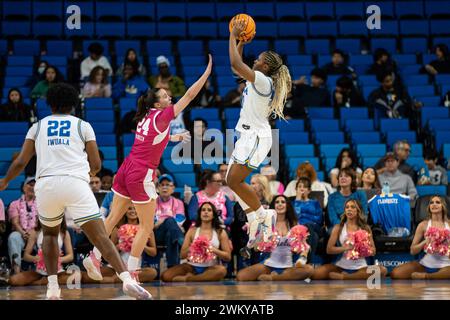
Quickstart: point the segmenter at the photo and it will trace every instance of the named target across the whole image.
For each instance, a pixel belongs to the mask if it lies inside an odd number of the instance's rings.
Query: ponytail
[[[279,117],[279,118],[284,119],[283,109],[287,99],[287,97],[292,88],[292,82],[289,70],[286,65],[284,65],[282,60],[280,56],[276,53],[272,51],[265,51],[265,61],[269,67],[269,76],[272,78],[275,90],[274,96],[269,106],[269,115],[273,113]]]
[[[137,110],[134,118],[132,119],[138,123],[145,117],[149,109],[153,107],[154,103],[158,102],[159,101],[159,97],[157,95],[158,90],[159,92],[159,88],[155,89],[148,90],[146,94],[140,96],[137,102]]]

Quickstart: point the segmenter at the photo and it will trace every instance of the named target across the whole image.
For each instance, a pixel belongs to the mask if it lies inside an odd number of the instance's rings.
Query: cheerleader
[[[216,209],[212,203],[208,202],[204,202],[199,208],[195,225],[188,230],[181,251],[181,258],[184,259],[188,258],[188,262],[170,268],[163,273],[161,279],[165,282],[174,282],[187,281],[191,282],[200,281],[218,281],[223,279],[226,275],[227,271],[226,267],[220,264],[220,259],[228,263],[231,259],[231,250],[230,241],[222,225]],[[205,236],[211,243],[210,249],[217,257],[209,262],[201,263],[190,262],[188,257],[191,244],[200,236]]]
[[[450,279],[450,259],[448,254],[443,256],[436,254],[426,253],[420,261],[408,262],[393,269],[390,275],[392,279]],[[411,255],[416,255],[422,252],[429,241],[429,240],[423,238],[428,229],[432,227],[450,230],[447,216],[448,212],[448,209],[444,198],[436,195],[431,198],[427,208],[428,218],[420,223],[417,227],[413,241],[410,248]]]
[[[368,265],[365,258],[361,258],[354,260],[348,259],[345,255],[347,252],[353,250],[354,246],[346,243],[349,233],[364,230],[369,233],[369,238],[372,255],[375,255],[375,246],[370,228],[366,222],[361,204],[356,200],[350,199],[345,202],[344,209],[344,213],[341,217],[341,223],[333,227],[327,246],[327,254],[340,255],[336,263],[323,265],[316,269],[312,279],[317,280],[331,279],[338,280],[356,280],[367,279],[371,274],[366,272]],[[384,277],[387,273],[386,267],[379,266],[381,274]]]
[[[276,219],[276,232],[280,238],[277,247],[271,252],[269,257],[262,262],[243,269],[237,273],[237,281],[256,281],[254,280],[266,281],[302,280],[308,278],[315,272],[311,265],[305,264],[306,260],[307,252],[302,253],[301,257],[292,253],[291,248],[288,242],[288,234],[290,229],[297,224],[297,220],[295,212],[292,206],[284,195],[279,195],[274,198],[271,204],[271,208],[275,209],[277,214]]]

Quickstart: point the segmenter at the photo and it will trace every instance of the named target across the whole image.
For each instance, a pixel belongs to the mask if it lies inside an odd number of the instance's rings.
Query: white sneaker
[[[257,241],[256,240],[257,235],[260,228],[260,223],[258,219],[255,219],[255,220],[250,223],[249,222],[248,231],[249,239],[247,245],[247,247],[251,249],[252,248],[254,247]]]
[[[86,270],[89,277],[94,280],[99,281],[103,280],[103,277],[101,273],[101,262],[96,258],[95,254],[91,251],[89,255],[89,256],[84,259],[83,260],[83,265]]]
[[[267,209],[269,210],[265,210],[266,214],[263,220],[261,221],[262,241],[267,242],[271,239],[272,235],[275,233],[276,219],[276,211],[272,209]]]
[[[59,287],[54,288],[56,287],[51,288],[48,286],[47,285],[46,300],[61,300],[61,291]]]
[[[146,290],[142,287],[133,279],[126,281],[123,284],[123,290],[125,294],[138,300],[149,300],[153,299],[152,295]]]

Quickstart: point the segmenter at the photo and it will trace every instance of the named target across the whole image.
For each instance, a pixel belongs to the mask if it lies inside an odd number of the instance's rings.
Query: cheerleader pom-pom
[[[310,247],[307,241],[309,234],[308,228],[302,225],[296,225],[290,230],[288,238],[291,249],[292,252],[297,253],[306,253],[309,251]]]
[[[256,250],[260,252],[269,253],[273,251],[277,246],[280,238],[277,233],[274,233],[272,237],[268,240],[270,241],[264,242],[262,241],[257,243]]]
[[[37,254],[39,258],[39,259],[36,263],[36,271],[40,271],[46,273],[47,273],[43,254],[42,249],[39,249]],[[62,269],[61,256],[58,257],[58,262],[57,269],[60,270]]]
[[[118,231],[119,245],[119,250],[123,252],[130,252],[131,250],[132,244],[138,230],[138,225],[125,224],[120,227]]]
[[[450,252],[450,231],[446,229],[440,229],[435,227],[431,227],[426,230],[424,237],[428,240],[428,244],[424,247],[424,251],[429,254],[434,254],[442,256],[449,256]]]
[[[352,260],[357,260],[363,258],[368,257],[373,255],[373,249],[370,241],[370,237],[368,232],[364,230],[359,230],[348,234],[348,237],[344,244],[348,245],[353,246],[353,249],[346,251],[344,255],[347,259]]]
[[[192,243],[189,249],[188,260],[194,263],[206,263],[211,261],[215,259],[216,255],[212,252],[211,248],[211,244],[209,240],[204,236],[198,236]]]

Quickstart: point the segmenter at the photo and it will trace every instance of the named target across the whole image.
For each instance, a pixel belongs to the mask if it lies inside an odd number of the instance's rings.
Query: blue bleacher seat
[[[334,117],[334,112],[333,108],[329,107],[309,107],[308,106],[307,111],[309,118],[314,119],[333,119]]]
[[[51,65],[61,68],[67,67],[68,62],[67,61],[67,57],[65,56],[61,56],[45,55],[47,56],[42,56],[41,59],[46,61]]]
[[[367,144],[361,143],[363,144],[358,144],[356,145],[356,149],[357,155],[361,157],[361,158],[376,157],[380,158],[384,156],[386,153],[386,144]]]
[[[442,131],[449,130],[450,128],[450,119],[431,119],[428,121],[428,125],[430,129],[434,132],[438,131]]]
[[[10,148],[13,147],[21,147],[24,141],[25,137],[25,135],[23,134],[3,134],[1,137],[0,146],[1,148],[6,147]]]
[[[4,79],[4,83],[5,87],[10,87],[8,88],[17,87],[25,87],[29,80],[29,77],[5,77]]]
[[[403,36],[428,36],[429,32],[429,25],[427,20],[403,20],[405,21],[400,21],[400,35]]]
[[[367,65],[367,66],[373,63],[373,59],[372,55],[356,55],[356,54],[350,56],[350,62],[351,64],[356,66],[359,65]]]
[[[305,65],[310,66],[312,63],[312,56],[310,55],[289,55],[287,59],[290,66],[291,65]]]
[[[299,66],[293,65],[295,66],[290,66],[289,69],[291,74],[294,79],[297,79],[303,76],[308,76],[307,78],[309,81],[309,76],[312,71],[314,68],[314,66],[313,65],[307,66]]]
[[[43,37],[48,38],[61,38],[63,35],[63,23],[60,21],[47,21],[39,22],[41,21],[36,21],[32,23],[32,34],[37,38]]]
[[[280,37],[287,38],[292,38],[297,39],[300,37],[306,37],[307,35],[307,26],[306,22],[283,22],[278,24],[278,32]]]
[[[32,18],[31,17],[32,12],[31,1],[4,1],[2,7],[2,15],[4,19],[17,18],[28,19]]]
[[[391,57],[400,65],[413,65],[417,63],[417,58],[415,54],[395,54]]]
[[[100,38],[124,38],[125,36],[125,23],[121,22],[97,22],[96,25],[96,35]]]
[[[62,40],[48,40],[46,44],[47,52],[48,55],[57,56],[63,56],[72,58],[73,54],[72,41]]]
[[[227,52],[228,48],[228,41],[226,40],[210,40],[209,43],[209,52],[215,56],[218,55],[223,55]],[[229,58],[227,54],[227,58],[229,62]]]
[[[332,119],[313,119],[310,121],[311,129],[314,132],[322,132],[335,131],[339,131],[339,124],[338,120]]]
[[[134,49],[138,55],[142,54],[141,53],[140,45],[139,41],[135,40],[116,40],[114,44],[115,52],[116,56],[123,57],[125,56],[128,49]]]
[[[128,37],[133,38],[152,38],[156,36],[156,24],[153,22],[128,22],[127,25],[127,33]]]
[[[340,21],[339,24],[339,34],[346,37],[349,36],[359,36],[359,37],[368,35],[368,29],[367,29],[365,20],[360,20],[356,21]]]
[[[159,22],[158,25],[158,33],[160,37],[165,38],[185,38],[186,36],[186,23],[184,22]]]
[[[304,8],[303,3],[297,2],[278,2],[278,0],[275,4],[276,10],[276,16],[278,21],[282,21],[303,20],[305,17]]]
[[[7,54],[8,50],[8,44],[6,39],[0,39],[0,55],[4,55]]]
[[[393,18],[395,17],[394,10],[394,6],[392,1],[372,1],[370,2],[365,2],[365,6],[366,8],[371,5],[377,5],[380,9],[381,13],[381,17],[383,20],[387,20],[384,18]]]
[[[425,1],[425,13],[426,17],[439,16],[443,14],[450,15],[450,7],[449,9],[450,2],[448,1]]]
[[[430,34],[435,35],[450,35],[450,21],[446,19],[444,20],[445,19],[441,20],[431,20],[430,23]]]
[[[94,122],[90,122],[96,134],[109,134],[114,133],[114,122],[106,122],[92,121]]]
[[[374,167],[375,165],[380,159],[379,157],[366,157],[362,159],[364,167],[365,168],[370,167]]]
[[[401,66],[401,68],[399,70],[400,72],[403,77],[407,77],[410,75],[416,75],[420,73],[420,68],[421,70],[422,66],[417,64],[415,65],[407,65]]]
[[[108,147],[103,147],[99,148],[102,152],[105,160],[113,160],[117,159],[117,147],[115,146],[110,146]]]
[[[363,2],[335,2],[336,17],[339,19],[347,18],[348,19],[359,18],[361,19],[365,17],[365,9]]]
[[[2,122],[0,128],[0,135],[16,135],[21,134],[25,135],[27,132],[29,127],[27,122]]]
[[[333,37],[337,36],[337,23],[334,21],[315,21],[313,22],[309,22],[309,26],[308,31],[309,29],[309,35],[313,37],[320,37],[322,36]]]
[[[186,17],[186,11],[185,4],[183,3],[176,3],[173,2],[169,3],[157,3],[156,12],[156,16],[159,22],[160,21],[184,21]]]
[[[396,2],[395,3],[395,8],[396,16],[399,18],[414,18],[423,17],[424,9],[422,1],[398,1]]]
[[[433,40],[433,46],[437,46],[435,45],[442,43],[447,45],[447,47],[450,47],[450,37],[434,37]]]
[[[340,108],[339,113],[340,111],[340,115],[341,123],[343,124],[345,120],[350,119],[367,119],[368,117],[368,109],[365,107],[353,107],[351,108]]]
[[[299,50],[299,44],[298,40],[275,40],[274,43],[274,48],[276,52],[282,55],[299,55],[300,51]]]
[[[341,144],[321,144],[319,147],[320,156],[326,158],[336,158],[344,148],[349,148],[349,145],[344,143],[339,143]]]
[[[331,19],[334,18],[334,7],[333,3],[329,2],[306,2],[305,7],[306,16],[308,19],[315,18],[327,18]]]
[[[371,46],[371,51],[373,52],[378,48],[383,48],[390,52],[391,53],[395,53],[396,51],[396,39],[394,38],[373,38],[370,40]]]
[[[314,145],[310,144],[295,144],[291,145],[286,145],[285,148],[285,153],[287,157],[287,158],[292,157],[314,157]]]
[[[37,40],[15,40],[13,44],[13,50],[15,55],[29,56],[30,55],[32,56],[39,55],[41,51],[40,48],[40,42]]]
[[[336,39],[336,48],[344,51],[350,54],[359,54],[361,51],[361,41],[358,39]]]
[[[308,162],[312,164],[316,171],[317,170],[319,169],[319,159],[316,157],[291,157],[293,158],[289,158],[288,162],[289,168],[291,172],[296,171],[297,168],[301,163]]]
[[[438,195],[445,196],[447,191],[447,186],[443,185],[434,186],[432,185],[425,185],[421,186],[416,186],[417,191],[419,196],[430,195]]]
[[[1,198],[6,208],[11,202],[16,200],[20,198],[22,194],[22,191],[20,190],[3,190],[1,194]]]
[[[410,157],[407,159],[407,163],[414,168],[415,171],[419,171],[421,168],[425,168],[426,166],[425,162],[423,157]]]
[[[441,150],[442,146],[447,143],[450,143],[450,132],[448,128],[446,131],[436,131],[435,140],[436,138],[436,148],[437,150]]]
[[[190,119],[193,120],[197,118],[201,118],[207,121],[212,120],[219,120],[219,109],[215,108],[206,108],[208,109],[200,108],[196,108],[198,109],[193,109],[191,110]]]
[[[436,82],[436,83],[441,84],[450,84],[450,74],[438,74],[435,76]]]
[[[27,37],[30,35],[31,31],[31,22],[27,21],[3,21],[1,31],[2,29],[2,35],[6,37],[10,37],[21,36]]]
[[[186,16],[188,20],[203,21],[208,20],[206,21],[211,21],[215,20],[215,3],[203,2],[194,3],[196,2],[193,3],[187,3],[186,10]]]
[[[121,98],[119,102],[119,106],[121,110],[129,110],[136,109],[137,99],[135,98]]]
[[[266,22],[262,21],[264,22],[258,22],[258,29],[257,34],[258,32],[258,37],[267,38],[276,38],[278,37],[278,33],[277,26],[278,28],[278,23],[274,22]]]
[[[433,86],[431,85],[423,85],[419,86],[409,86],[408,88],[409,94],[413,97],[431,96],[435,95],[435,90]]]
[[[420,98],[420,102],[422,102],[423,106],[426,107],[434,107],[439,105],[441,101],[441,97],[437,96],[432,96],[428,97],[422,97]]]
[[[403,37],[399,40],[401,40],[401,44],[402,52],[405,53],[413,53],[413,54],[421,52],[426,52],[427,50],[427,39],[425,38],[419,38],[417,37],[413,38],[409,38]]]
[[[281,120],[280,120],[276,122],[276,128],[282,131],[304,131],[304,120],[298,119],[291,119],[287,121]]]
[[[267,40],[253,40],[249,46],[248,44],[248,48],[245,48],[245,54],[257,56],[264,51],[267,51],[269,48],[269,41]]]
[[[126,1],[126,17],[128,21],[134,21],[138,19],[141,21],[145,20],[148,21],[153,21],[155,16],[155,3],[151,2],[130,1]]]
[[[178,52],[183,56],[203,56],[204,53],[202,41],[196,40],[180,40],[182,41],[178,41]]]
[[[227,120],[234,120],[239,119],[240,114],[241,110],[240,108],[226,108],[224,111],[226,121]]]
[[[406,140],[410,143],[415,143],[416,141],[416,133],[413,131],[394,131],[390,132],[387,132],[387,136],[386,141],[387,144],[392,147],[396,141],[402,140]]]
[[[351,135],[351,139],[353,144],[358,144],[362,143],[369,144],[376,144],[381,142],[380,136],[379,132],[352,132]]]
[[[361,75],[359,78],[359,80],[362,84],[364,87],[369,86],[375,86],[379,85],[379,82],[377,80],[375,75]]]
[[[337,132],[319,132],[315,133],[315,143],[318,144],[340,144],[344,143],[344,133],[340,131],[335,131]]]
[[[284,144],[308,144],[309,142],[309,134],[306,132],[285,132],[281,131],[279,134],[279,138],[281,143]]]
[[[446,158],[450,158],[450,144],[443,144],[443,156]]]
[[[20,175],[18,176],[9,182],[8,187],[9,190],[20,190],[21,192],[22,183],[24,182],[25,178],[25,176],[24,175]],[[1,200],[1,195],[0,198]]]
[[[217,2],[216,5],[216,16],[219,21],[225,21],[229,22],[232,17],[239,13],[241,13],[245,12],[244,5],[243,3],[237,1],[235,2]]]
[[[102,147],[105,146],[116,146],[116,135],[114,134],[98,134],[96,137],[98,145]]]
[[[116,160],[104,160],[103,162],[103,166],[115,172],[118,170],[118,161]]]
[[[344,125],[345,130],[351,133],[352,132],[356,132],[373,131],[374,129],[374,121],[371,119],[351,119],[349,120],[345,120]]]
[[[125,6],[124,2],[115,2],[109,1],[107,2],[96,2],[96,6],[95,11],[96,20],[109,19],[113,18],[117,21],[124,21],[125,15]]]
[[[89,110],[96,110],[101,109],[112,110],[113,108],[113,102],[111,98],[89,98],[85,99],[85,108]]]
[[[308,54],[329,54],[330,52],[330,43],[328,39],[309,39],[305,40],[305,52]]]
[[[21,147],[20,146],[18,147],[12,147],[14,148],[6,147],[0,147],[0,162],[11,162],[12,160],[13,154],[17,152],[17,153],[21,151]]]
[[[429,79],[428,75],[411,75],[407,77],[405,77],[404,82],[406,85],[407,86],[421,86],[428,85],[429,81]]]
[[[82,20],[83,27],[79,29],[74,29],[64,28],[64,34],[67,38],[71,38],[75,37],[80,38],[92,38],[92,35],[95,34],[94,27],[94,23],[92,22],[83,22]]]
[[[7,66],[5,71],[5,75],[8,76],[28,76],[31,74],[33,74],[33,67],[31,66]]]
[[[86,112],[86,117],[87,121],[108,122],[114,122],[114,114],[113,110],[91,110],[87,109]]]
[[[380,132],[384,134],[388,132],[395,131],[408,131],[409,129],[409,123],[408,119],[380,119]]]
[[[213,38],[211,39],[217,38],[218,33],[217,30],[217,23],[213,22],[189,22],[188,25],[188,36],[191,38]]]
[[[373,29],[369,31],[370,35],[373,36],[388,36],[395,37],[399,35],[399,25],[397,20],[385,20],[383,21],[382,22],[382,27],[379,29]]]
[[[170,159],[164,159],[162,162],[163,167],[172,173],[193,173],[194,169],[193,164],[175,163]]]
[[[195,174],[193,173],[178,173],[175,175],[176,185],[184,186],[185,185],[194,186],[196,185]]]

